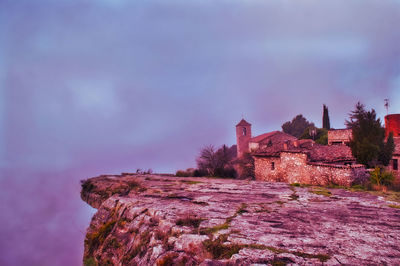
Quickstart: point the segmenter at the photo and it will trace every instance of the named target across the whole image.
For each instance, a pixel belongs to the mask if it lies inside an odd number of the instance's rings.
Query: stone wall
[[[307,155],[303,153],[282,152],[280,157],[255,157],[255,172],[256,180],[263,181],[277,182],[298,183],[317,185],[323,185],[334,184],[346,186],[350,186],[355,179],[360,178],[365,171],[364,167],[360,165],[353,166],[335,165],[320,163],[312,163],[307,161]],[[271,168],[273,163],[274,169]]]
[[[336,144],[340,142],[340,143],[344,144],[348,143],[352,135],[352,133],[351,129],[338,129],[334,130],[329,130],[328,133],[328,145]]]
[[[393,172],[397,178],[399,183],[400,183],[400,155],[393,155],[392,159],[389,164],[386,168],[386,170]],[[397,170],[393,169],[393,161],[396,160],[397,160]]]

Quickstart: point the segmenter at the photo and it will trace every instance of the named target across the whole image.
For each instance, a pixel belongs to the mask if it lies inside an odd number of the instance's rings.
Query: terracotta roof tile
[[[254,152],[254,155],[259,156],[273,157],[280,156],[280,152],[294,152],[305,153],[308,155],[309,161],[314,162],[318,162],[331,163],[343,161],[355,161],[355,159],[352,155],[351,150],[348,146],[342,145],[330,145],[332,146],[322,145],[318,144],[311,140],[300,140],[294,141],[290,140],[286,142],[287,148],[284,148],[284,142],[276,142],[271,145],[262,145],[258,150]]]
[[[247,120],[242,119],[236,126],[251,126],[251,124],[246,121]]]
[[[267,143],[270,139],[273,143],[283,142],[284,141],[291,140],[293,141],[297,139],[295,137],[280,131],[272,131],[252,138],[251,137],[250,142],[260,143],[263,142]]]
[[[310,161],[319,162],[326,162],[349,161],[354,161],[355,159],[352,155],[351,148],[345,145],[328,145],[330,146],[324,145],[316,144],[310,149],[309,154],[309,159]]]

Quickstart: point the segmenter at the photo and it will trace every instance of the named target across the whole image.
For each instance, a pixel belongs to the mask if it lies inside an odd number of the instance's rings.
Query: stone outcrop
[[[260,264],[337,265],[341,264],[354,265],[400,265],[400,204],[363,192],[352,192],[342,189],[330,189],[318,187],[291,186],[284,183],[272,183],[243,180],[196,178],[179,178],[167,176],[153,175],[142,176],[125,174],[121,176],[102,176],[86,180],[82,184],[82,199],[98,210],[94,216],[88,229],[85,241],[84,265],[239,265]]]

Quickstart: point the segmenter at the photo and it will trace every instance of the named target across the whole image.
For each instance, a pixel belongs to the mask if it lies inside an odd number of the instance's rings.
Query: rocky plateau
[[[87,231],[83,261],[84,265],[344,265],[400,265],[400,204],[385,197],[365,192],[357,192],[342,188],[338,189],[243,180],[200,178],[183,178],[164,175],[145,175],[123,174],[96,177],[82,181],[81,198],[97,210]]]

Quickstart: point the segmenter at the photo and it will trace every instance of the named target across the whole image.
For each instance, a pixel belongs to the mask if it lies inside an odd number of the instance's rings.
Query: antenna
[[[389,102],[389,99],[384,99],[384,105],[386,109],[388,115]]]

